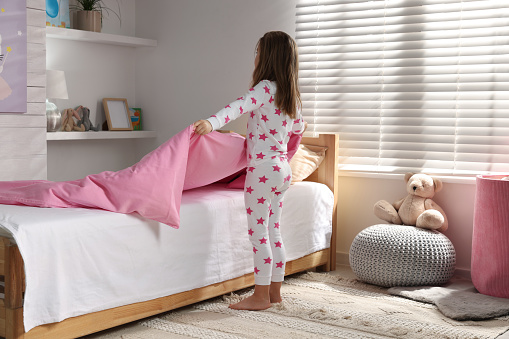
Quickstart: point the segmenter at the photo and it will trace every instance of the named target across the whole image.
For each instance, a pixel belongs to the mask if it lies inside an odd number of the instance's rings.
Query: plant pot
[[[77,11],[77,29],[95,32],[101,32],[101,13],[98,11]]]

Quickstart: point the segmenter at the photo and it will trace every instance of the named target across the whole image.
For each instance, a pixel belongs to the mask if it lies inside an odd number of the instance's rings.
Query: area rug
[[[227,306],[251,294],[251,289],[196,304],[138,322],[150,331],[144,335],[135,333],[121,335],[123,339],[151,338],[156,339],[179,338],[286,338],[343,338],[347,339],[364,338],[449,338],[468,339],[495,338],[509,329],[509,316],[480,321],[457,321],[444,316],[435,305],[416,301],[389,294],[387,289],[336,276],[319,273],[309,272],[287,278],[282,288],[283,302],[263,311],[259,312],[231,310]]]
[[[509,315],[509,299],[493,297],[479,293],[475,288],[471,281],[463,278],[453,278],[450,282],[443,286],[398,287],[393,287],[388,290],[389,293],[409,298],[415,300],[434,304],[447,317],[457,320],[479,320],[490,319],[499,316]]]

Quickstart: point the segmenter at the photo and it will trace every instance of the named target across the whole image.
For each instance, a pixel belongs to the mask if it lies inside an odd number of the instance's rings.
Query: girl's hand
[[[196,121],[193,125],[195,129],[194,130],[195,133],[200,135],[204,135],[209,133],[213,130],[212,126],[208,120],[198,120],[200,121]]]

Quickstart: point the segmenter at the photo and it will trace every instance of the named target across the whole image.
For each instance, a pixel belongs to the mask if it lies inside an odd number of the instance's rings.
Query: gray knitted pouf
[[[452,243],[446,236],[439,232],[417,228],[412,226],[385,224],[381,224],[368,227],[359,233],[355,238],[351,246],[349,256],[350,265],[353,271],[359,279],[365,282],[385,287],[406,286],[439,285],[445,283],[454,275],[456,259],[455,250]]]

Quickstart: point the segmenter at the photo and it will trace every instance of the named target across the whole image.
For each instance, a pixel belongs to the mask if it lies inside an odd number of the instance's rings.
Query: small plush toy
[[[94,127],[92,124],[90,120],[90,109],[86,107],[80,106],[76,109],[76,110],[81,118],[79,120],[76,125],[81,128],[85,131],[93,130],[94,131],[98,131],[100,126]]]
[[[84,128],[79,128],[81,127],[76,126],[76,123],[74,119],[80,120],[80,118],[78,114],[74,109],[70,108],[69,109],[65,109],[62,114],[62,123],[61,130],[64,131],[70,132],[71,131],[84,131]]]
[[[447,218],[442,208],[431,199],[435,193],[442,189],[442,182],[438,179],[425,174],[406,173],[405,176],[406,187],[408,194],[405,198],[399,200],[392,204],[384,200],[378,201],[374,206],[374,214],[379,218],[394,224],[402,224],[427,229],[436,230],[442,232],[448,228],[448,223]]]

